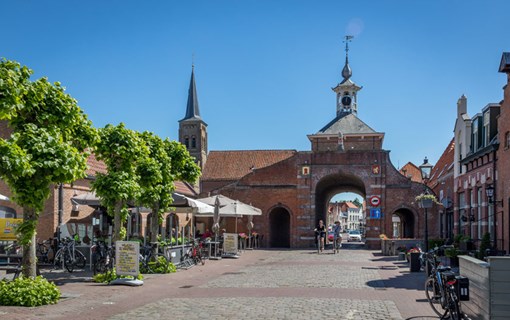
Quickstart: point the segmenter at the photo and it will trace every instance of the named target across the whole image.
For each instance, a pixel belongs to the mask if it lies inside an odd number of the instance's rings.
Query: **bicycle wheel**
[[[94,275],[101,273],[105,273],[107,269],[106,260],[105,258],[99,258],[95,263],[93,269]]]
[[[443,312],[441,312],[442,308],[441,303],[441,299],[437,282],[434,278],[428,278],[425,283],[425,293],[428,301],[431,307],[435,313],[439,316],[443,316]]]
[[[83,253],[77,250],[75,252],[75,265],[79,268],[84,268],[86,264],[86,258]]]
[[[66,250],[64,253],[64,265],[68,272],[72,273],[74,270],[75,262],[71,255],[69,251]]]
[[[463,317],[461,313],[457,296],[453,289],[449,289],[448,292],[448,300],[449,319],[454,320],[459,320],[463,319]]]

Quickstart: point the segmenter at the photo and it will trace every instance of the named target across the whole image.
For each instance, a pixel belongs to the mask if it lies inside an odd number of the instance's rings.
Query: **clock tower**
[[[352,114],[357,115],[357,92],[363,88],[358,86],[350,79],[352,75],[352,71],[349,65],[348,54],[349,49],[348,44],[352,41],[353,36],[346,36],[344,41],[346,45],[345,52],[346,50],[346,55],[345,64],[342,70],[342,75],[343,79],[342,82],[332,89],[336,94],[336,103],[337,117],[343,116],[348,114]]]

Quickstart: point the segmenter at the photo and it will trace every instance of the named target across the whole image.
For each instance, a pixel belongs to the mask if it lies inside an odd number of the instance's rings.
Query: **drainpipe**
[[[61,236],[61,229],[63,214],[63,185],[64,184],[60,183],[58,189],[58,218],[57,235],[57,239],[60,244]]]

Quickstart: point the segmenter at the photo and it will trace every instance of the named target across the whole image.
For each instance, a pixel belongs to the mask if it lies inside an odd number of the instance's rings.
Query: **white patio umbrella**
[[[0,195],[0,200],[9,201],[10,199],[8,197],[1,194]]]
[[[189,209],[194,213],[200,216],[212,216],[214,212],[214,207],[198,200],[187,197],[178,193],[173,193],[172,196],[174,201],[170,206],[177,208],[185,208]]]
[[[236,217],[235,226],[235,232],[237,235],[237,217],[243,217],[243,215],[251,216],[256,215],[260,215],[262,214],[261,210],[252,206],[246,204],[239,201],[235,201],[234,203],[228,204],[225,206],[220,208],[220,216],[227,217]]]

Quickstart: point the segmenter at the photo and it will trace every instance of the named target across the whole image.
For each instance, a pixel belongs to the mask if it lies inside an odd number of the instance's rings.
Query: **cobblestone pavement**
[[[423,273],[410,273],[407,264],[398,261],[393,257],[382,257],[377,251],[357,250],[350,246],[346,246],[337,254],[333,254],[331,250],[319,255],[313,250],[263,250],[245,251],[239,259],[224,259],[217,261],[207,261],[205,265],[166,275],[149,275],[145,277],[143,287],[133,287],[99,285],[89,281],[89,273],[72,274],[53,272],[45,275],[60,286],[64,299],[55,305],[36,308],[0,307],[0,318],[11,319],[179,319],[238,319],[242,318],[269,319],[436,319],[425,298],[423,287],[425,277]]]

